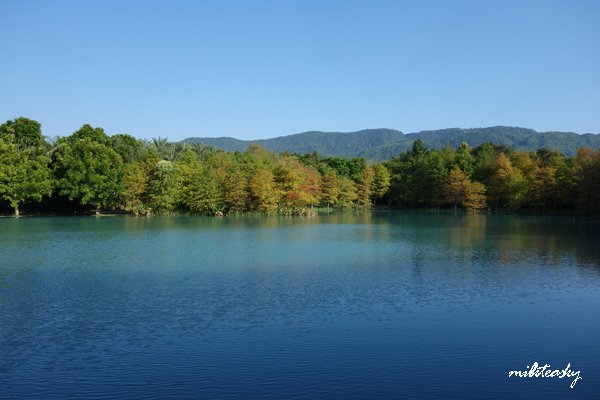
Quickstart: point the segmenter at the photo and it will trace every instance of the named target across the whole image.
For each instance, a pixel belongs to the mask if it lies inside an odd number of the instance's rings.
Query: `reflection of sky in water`
[[[0,221],[0,383],[11,394],[62,396],[70,392],[82,395],[103,391],[107,397],[147,397],[176,393],[223,397],[243,396],[251,385],[253,396],[291,397],[295,394],[350,397],[368,394],[393,397],[400,391],[437,398],[447,389],[464,390],[468,381],[473,397],[489,397],[490,391],[514,397],[546,394],[569,389],[565,381],[531,385],[504,380],[504,370],[523,368],[536,357],[539,361],[580,365],[586,385],[578,382],[577,393],[599,388],[599,383],[584,377],[600,373],[597,334],[600,324],[600,255],[597,243],[599,224],[565,218],[409,213],[377,213],[311,218],[242,217],[220,218],[30,218]],[[411,379],[401,373],[408,368],[414,373]]]

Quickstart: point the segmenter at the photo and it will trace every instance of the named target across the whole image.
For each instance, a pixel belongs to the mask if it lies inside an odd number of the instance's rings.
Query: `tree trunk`
[[[100,208],[96,208],[95,213],[96,216],[99,216],[100,214]]]
[[[17,218],[19,218],[20,214],[19,210],[19,206],[18,205],[14,207],[14,216]]]

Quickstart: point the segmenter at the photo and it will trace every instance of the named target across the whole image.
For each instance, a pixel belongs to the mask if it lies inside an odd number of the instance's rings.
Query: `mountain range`
[[[519,150],[534,151],[542,147],[557,150],[569,156],[574,156],[579,147],[600,148],[600,134],[579,134],[571,132],[540,132],[530,129],[516,127],[494,126],[495,127],[465,129],[453,128],[405,134],[400,131],[391,129],[369,129],[352,132],[332,132],[312,131],[267,139],[253,140],[241,140],[229,137],[212,138],[208,137],[190,137],[183,141],[189,143],[200,143],[229,151],[244,151],[250,144],[255,143],[275,152],[308,153],[315,151],[325,156],[360,157],[376,161],[387,160],[411,148],[413,142],[420,138],[429,148],[440,149],[446,145],[456,147],[466,141],[472,148],[487,142],[507,146]]]

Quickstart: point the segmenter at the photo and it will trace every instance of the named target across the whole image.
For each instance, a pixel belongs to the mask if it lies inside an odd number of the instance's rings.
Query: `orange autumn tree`
[[[485,208],[486,204],[485,186],[478,182],[471,181],[466,173],[462,171],[459,167],[454,167],[447,176],[444,182],[443,192],[444,194],[446,203],[454,206],[455,210],[459,206],[468,210],[479,210]]]

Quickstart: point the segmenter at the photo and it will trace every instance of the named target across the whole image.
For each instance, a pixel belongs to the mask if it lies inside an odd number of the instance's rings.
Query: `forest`
[[[581,147],[573,158],[555,150],[541,148],[536,151],[518,151],[510,147],[486,142],[472,149],[466,141],[455,148],[448,145],[440,150],[428,149],[421,140],[415,140],[410,149],[382,163],[374,163],[362,158],[326,157],[315,152],[304,154],[270,152],[253,143],[244,151],[228,152],[201,144],[173,143],[165,139],[139,140],[127,134],[107,135],[102,128],[84,125],[73,134],[50,141],[43,137],[40,122],[21,117],[0,125],[0,211],[18,216],[23,211],[29,214],[129,213],[142,216],[178,214],[217,215],[248,213],[291,215],[313,215],[318,210],[336,210],[380,208],[410,208],[461,209],[469,211],[519,211],[552,212],[576,209],[586,213],[598,213],[600,209],[600,151]]]

